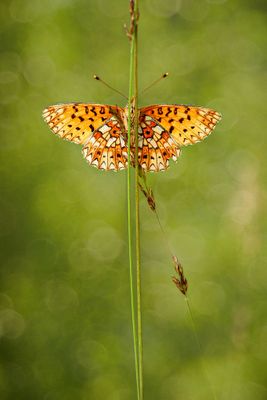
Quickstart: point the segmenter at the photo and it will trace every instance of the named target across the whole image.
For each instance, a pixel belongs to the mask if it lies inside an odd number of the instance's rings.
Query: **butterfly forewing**
[[[182,105],[153,105],[141,109],[141,115],[148,115],[170,134],[170,136],[174,139],[178,146],[185,146],[196,143],[206,138],[212,131],[217,123],[221,118],[220,114],[213,110],[206,108]]]
[[[117,107],[93,104],[72,103],[70,104],[61,104],[48,107],[43,112],[43,117],[53,132],[64,139],[80,144],[84,144],[96,129],[100,127],[116,113],[118,109]]]

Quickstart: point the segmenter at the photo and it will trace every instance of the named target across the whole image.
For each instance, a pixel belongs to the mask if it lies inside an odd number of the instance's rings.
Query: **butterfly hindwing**
[[[127,150],[125,141],[121,131],[121,128],[118,120],[113,116],[109,121],[96,130],[84,145],[82,152],[88,163],[102,170],[113,170],[115,171],[127,168]]]
[[[139,129],[138,152],[138,158],[140,166],[146,171],[154,171],[154,172],[166,170],[168,167],[170,158],[176,160],[180,153],[180,149],[171,137],[169,133],[159,123],[149,116],[141,113],[139,120]]]

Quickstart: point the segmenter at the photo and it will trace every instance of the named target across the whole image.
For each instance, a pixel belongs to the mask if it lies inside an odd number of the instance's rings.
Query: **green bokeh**
[[[135,400],[135,394],[127,258],[126,195],[126,173],[104,173],[88,166],[82,157],[80,148],[53,136],[41,118],[42,109],[49,104],[77,101],[124,105],[120,97],[91,78],[95,72],[126,94],[128,89],[129,44],[122,27],[128,18],[128,0],[13,0],[0,3],[1,21],[0,97],[1,109],[1,184],[0,399],[24,400]],[[141,106],[156,103],[186,103],[212,107],[223,113],[223,119],[210,138],[201,144],[185,149],[179,161],[166,172],[148,176],[157,200],[159,214],[177,255],[183,263],[190,286],[189,291],[202,350],[198,349],[184,300],[171,281],[172,265],[156,221],[143,198],[141,203],[145,393],[146,400],[204,400],[212,398],[201,364],[203,359],[218,400],[263,400],[267,398],[267,342],[266,193],[266,64],[266,1],[229,0],[140,0],[140,52],[139,62],[140,88],[145,86],[167,70],[171,75],[141,97]]]

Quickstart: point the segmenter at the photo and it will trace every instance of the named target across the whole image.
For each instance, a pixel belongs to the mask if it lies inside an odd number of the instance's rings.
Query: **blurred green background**
[[[51,133],[41,118],[42,109],[49,104],[76,101],[125,105],[121,98],[91,78],[95,72],[121,91],[128,92],[129,44],[122,25],[129,20],[127,0],[13,0],[0,3],[1,19],[0,99],[1,107],[1,186],[0,399],[69,400],[132,400],[136,399],[132,347],[127,254],[126,197],[126,172],[105,173],[88,166],[82,156],[80,147],[60,140]],[[213,107],[224,115],[213,134],[204,143],[184,149],[180,158],[167,172],[148,176],[157,200],[159,214],[177,255],[182,262],[190,285],[189,292],[202,350],[198,349],[184,299],[171,282],[173,267],[156,221],[143,198],[141,206],[145,385],[145,400],[190,400],[213,399],[201,365],[203,359],[218,400],[267,400],[267,323],[266,212],[266,66],[266,0],[140,0],[140,88],[144,87],[167,70],[171,75],[141,97],[141,106],[156,103],[184,103]]]

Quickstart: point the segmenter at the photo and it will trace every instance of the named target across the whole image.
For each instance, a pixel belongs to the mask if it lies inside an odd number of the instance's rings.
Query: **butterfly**
[[[111,105],[76,103],[60,104],[47,107],[43,112],[43,117],[53,132],[64,139],[82,145],[82,154],[89,164],[99,169],[116,171],[125,169],[128,165],[128,115],[129,109]],[[170,159],[177,160],[181,151],[181,147],[193,144],[203,140],[210,134],[221,117],[219,113],[211,109],[207,108],[184,105],[152,105],[138,109],[138,164],[146,172],[154,172],[163,171],[168,168]],[[134,165],[135,143],[133,136],[130,144],[131,164]]]

